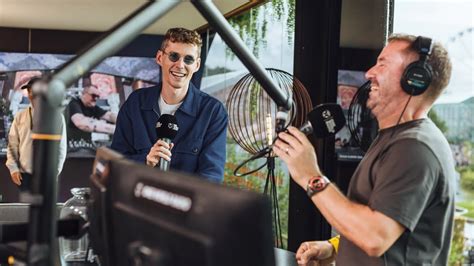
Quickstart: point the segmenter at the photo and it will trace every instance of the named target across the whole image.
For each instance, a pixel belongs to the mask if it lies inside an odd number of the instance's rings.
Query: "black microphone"
[[[346,121],[345,117],[342,110],[341,106],[335,103],[325,103],[317,106],[311,111],[307,114],[308,121],[300,127],[300,131],[307,135],[313,133],[314,136],[318,138],[324,138],[335,134],[345,125]]]
[[[159,119],[156,125],[156,131],[158,139],[163,141],[167,143],[167,144],[171,144],[172,141],[176,136],[179,128],[177,122],[176,117],[172,115],[168,114],[162,114]],[[159,164],[159,169],[164,171],[168,171],[170,162],[164,159],[160,159]]]
[[[311,111],[307,115],[308,120],[298,129],[306,135],[312,134],[318,138],[325,138],[335,134],[346,124],[346,120],[341,106],[335,103],[328,103],[324,104],[321,104],[317,106]],[[265,156],[270,153],[274,145],[272,145],[261,150],[248,159],[244,161],[235,168],[234,175],[239,176],[244,176],[255,172],[264,167],[266,163],[255,169],[245,173],[241,174],[237,171],[249,162]],[[276,137],[273,142],[280,138]]]
[[[282,107],[278,107],[278,110],[276,116],[275,129],[276,133],[280,133],[281,132],[285,129],[287,120],[288,118],[288,111]]]

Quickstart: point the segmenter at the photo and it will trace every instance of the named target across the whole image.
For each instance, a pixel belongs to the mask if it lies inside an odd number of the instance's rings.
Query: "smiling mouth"
[[[178,78],[183,78],[187,75],[186,74],[178,72],[170,71],[171,75]]]

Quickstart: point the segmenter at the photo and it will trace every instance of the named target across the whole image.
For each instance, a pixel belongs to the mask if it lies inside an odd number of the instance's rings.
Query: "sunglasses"
[[[168,59],[172,62],[176,62],[179,61],[182,56],[178,53],[174,52],[170,52],[168,53],[162,50],[163,53],[167,55],[168,55]],[[192,65],[195,61],[196,60],[193,56],[189,55],[185,55],[183,59],[183,62],[187,65]]]
[[[95,100],[100,97],[100,95],[92,93],[87,93],[93,98],[91,99]]]

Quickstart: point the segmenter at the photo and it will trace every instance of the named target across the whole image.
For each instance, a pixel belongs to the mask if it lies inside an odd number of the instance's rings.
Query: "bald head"
[[[94,85],[88,85],[90,86],[84,87],[81,99],[83,103],[86,107],[93,107],[96,105],[96,101],[100,96],[100,92],[96,86]]]

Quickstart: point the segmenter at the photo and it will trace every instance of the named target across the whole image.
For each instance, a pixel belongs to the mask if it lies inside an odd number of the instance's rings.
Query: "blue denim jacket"
[[[222,103],[198,89],[190,83],[188,92],[182,104],[175,114],[179,128],[178,133],[173,142],[175,146],[172,150],[170,169],[196,174],[215,182],[222,182],[223,178],[226,152],[226,133],[228,120],[227,113]],[[136,90],[130,95],[119,111],[114,135],[111,148],[123,154],[130,159],[140,162],[145,163],[148,152],[157,140],[155,127],[160,115],[158,101],[161,90],[161,84],[153,87]]]

